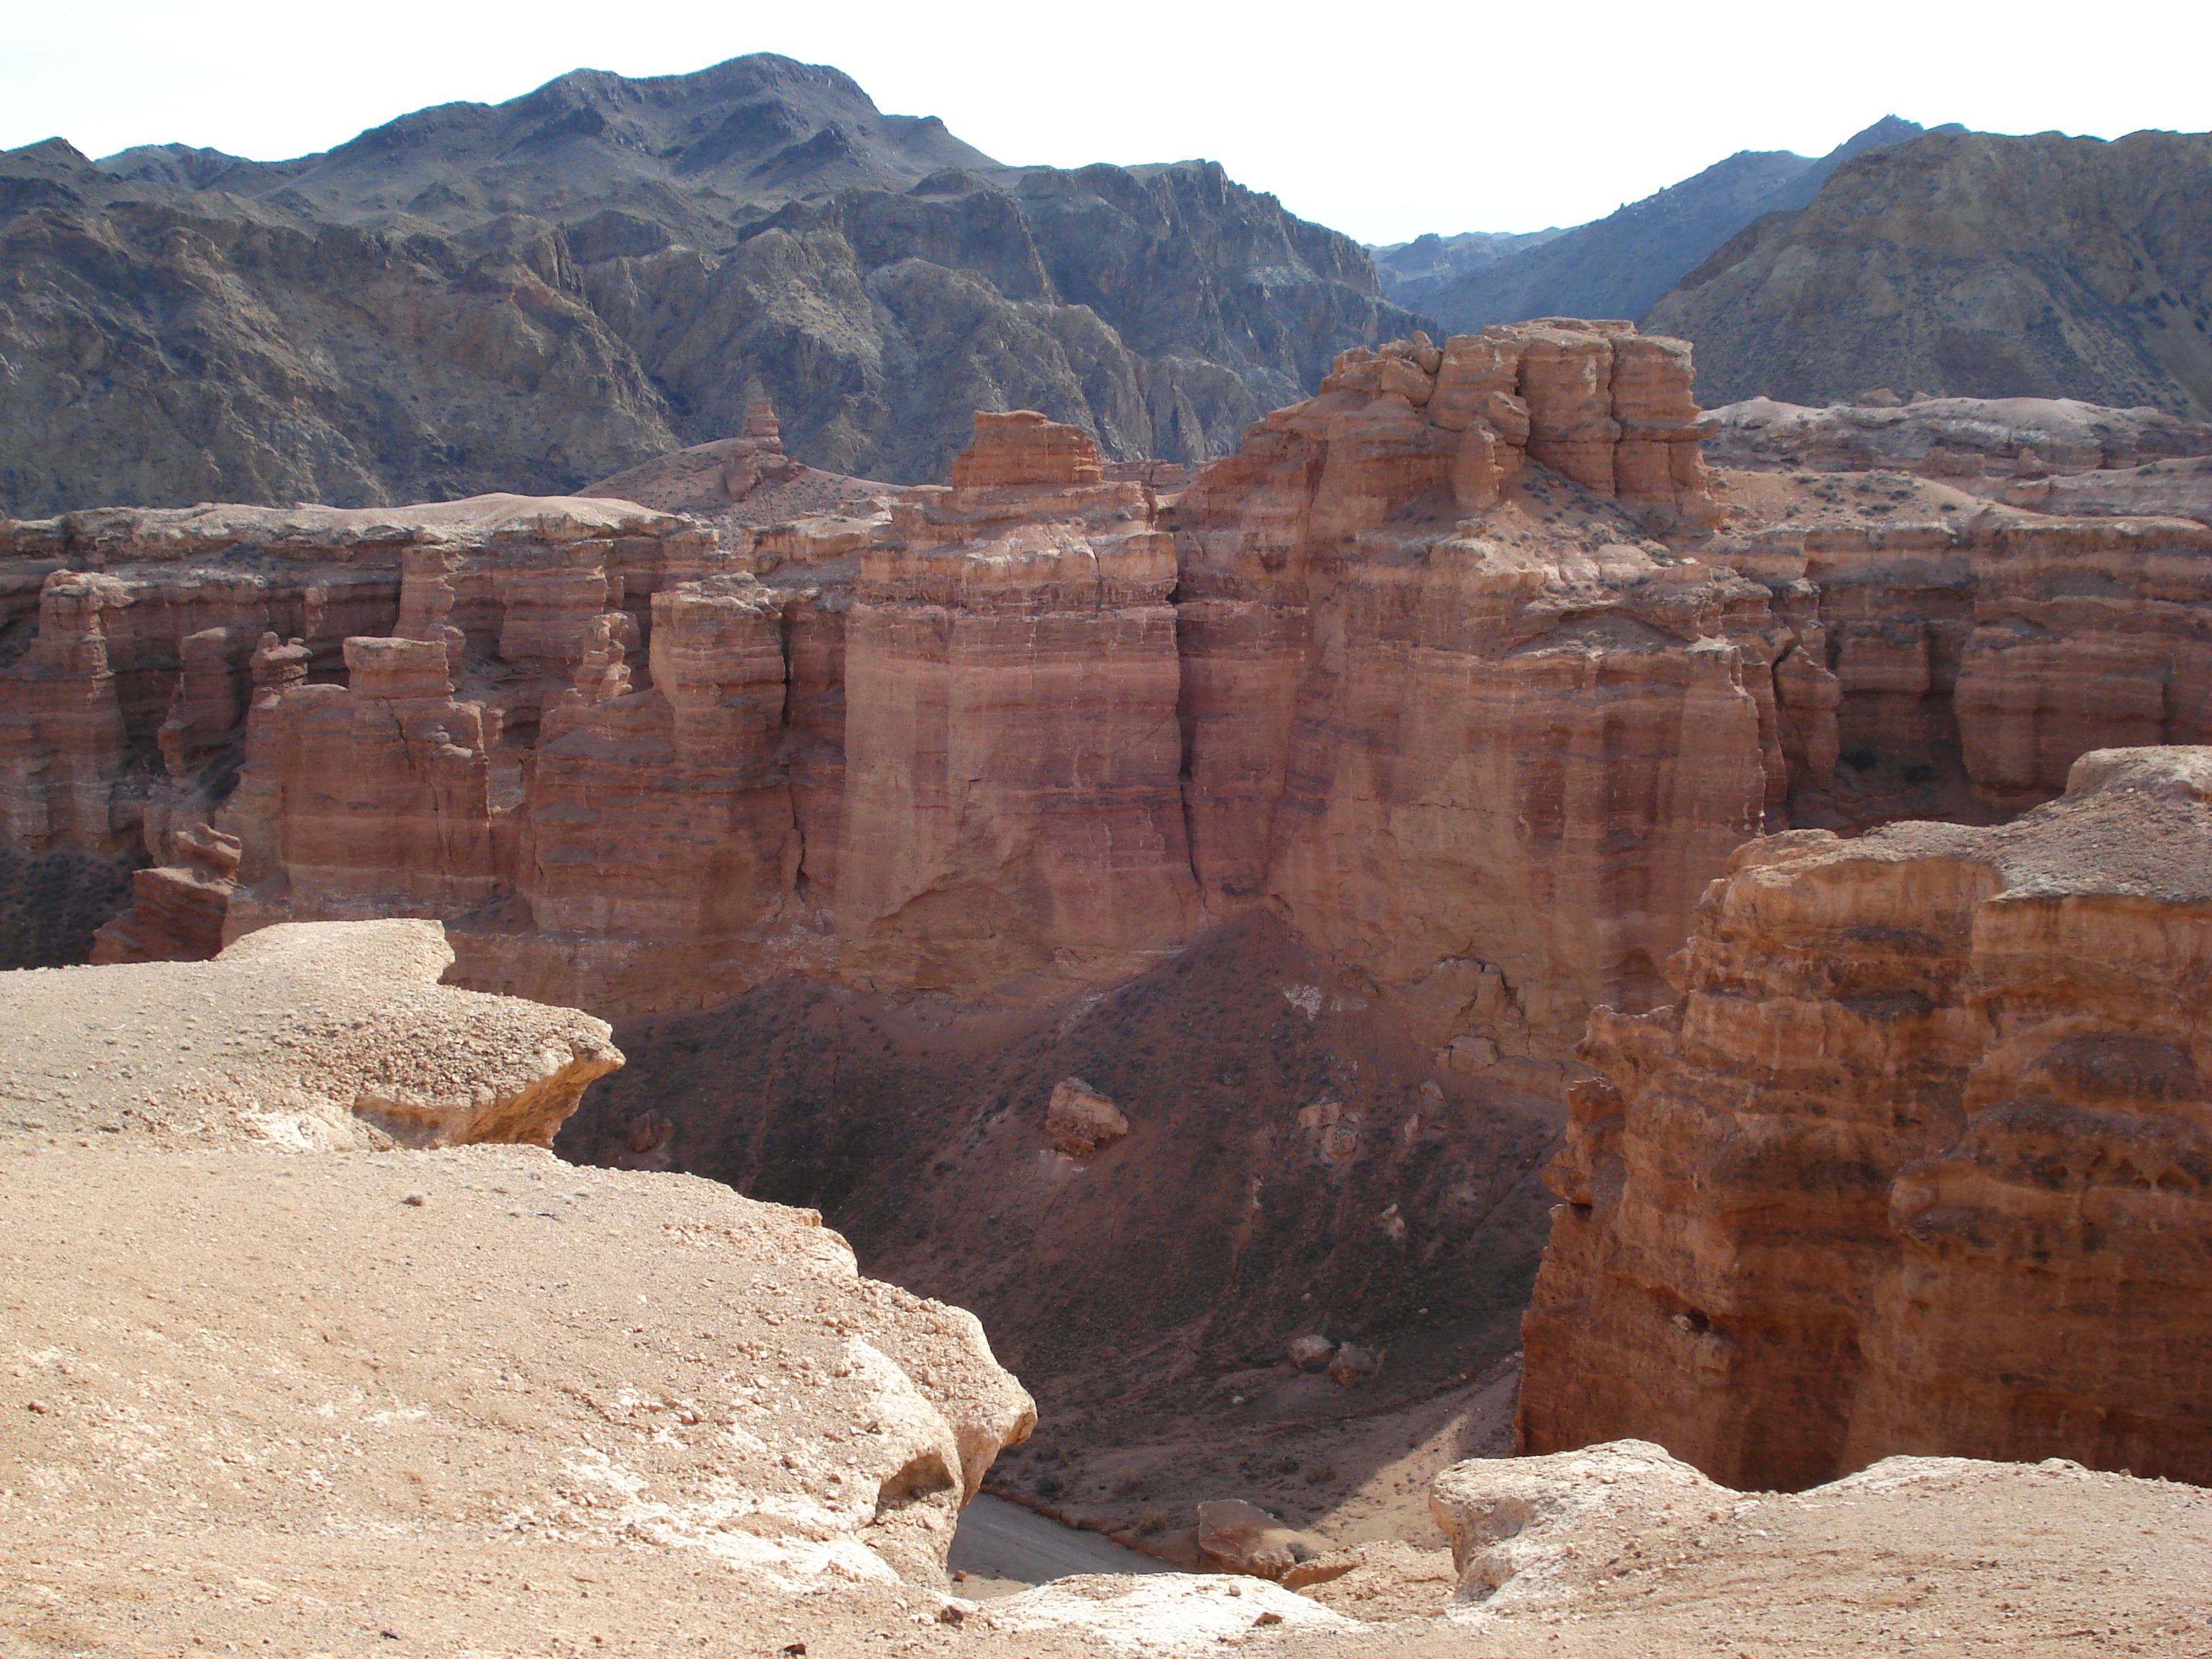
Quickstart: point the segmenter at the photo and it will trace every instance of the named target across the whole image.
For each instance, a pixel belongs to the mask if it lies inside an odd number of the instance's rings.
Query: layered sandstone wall
[[[1629,1435],[1650,1437],[1734,1487],[1804,1486],[1899,1451],[2030,1461],[2049,1455],[2197,1482],[2212,1480],[2212,1437],[2200,1388],[2211,1358],[2212,1098],[2199,1006],[2212,966],[2212,750],[2097,750],[2074,763],[2066,797],[2002,828],[1901,823],[1852,842],[1800,830],[1747,844],[1706,898],[1678,974],[1682,1001],[1645,1016],[1600,1013],[1582,1052],[1602,1075],[1577,1089],[1568,1144],[1552,1171],[1560,1206],[1525,1332],[1522,1447],[1545,1452]]]
[[[1677,545],[1765,584],[1793,627],[1799,648],[1777,663],[1774,689],[1789,738],[1787,816],[1793,823],[1855,831],[1905,817],[1990,822],[2056,797],[2075,757],[2098,746],[2212,741],[2203,697],[2200,634],[2212,597],[2212,529],[2191,519],[2149,516],[2062,516],[1990,504],[1950,482],[1881,470],[1861,474],[1719,473],[1718,491],[1730,510],[1710,535]],[[1832,720],[1832,750],[1820,728]]]
[[[836,923],[848,974],[864,988],[955,990],[1119,979],[1193,937],[1200,917],[1182,815],[1173,538],[1157,526],[1150,493],[1137,483],[1103,483],[1095,447],[1077,429],[1021,413],[977,416],[977,441],[955,462],[950,489],[911,491],[894,510],[889,534],[863,554],[846,631],[845,843],[836,887]]]
[[[1346,354],[1320,398],[1272,417],[1167,509],[1143,481],[1108,478],[1089,438],[1035,414],[982,415],[949,484],[764,526],[718,521],[715,534],[619,502],[494,501],[407,510],[395,530],[327,513],[253,535],[301,562],[318,532],[352,559],[371,544],[389,622],[334,642],[269,606],[184,638],[158,738],[167,763],[143,905],[101,946],[111,958],[187,954],[223,876],[204,854],[213,836],[237,843],[229,936],[276,921],[408,913],[448,921],[466,982],[624,1011],[714,1004],[794,965],[872,988],[1032,1004],[1126,978],[1243,909],[1266,904],[1368,979],[1462,1067],[1527,1062],[1547,1087],[1593,1001],[1647,1001],[1702,882],[1781,800],[1786,768],[1772,668],[1796,638],[1756,582],[1668,551],[1653,531],[1698,532],[1716,519],[1681,345],[1559,319],[1477,337]],[[130,520],[110,536],[191,535],[203,557],[243,557],[240,514],[210,511],[181,527]],[[717,463],[775,457],[767,415]],[[243,777],[189,794],[226,754]],[[691,489],[702,453],[652,486]]]
[[[1196,870],[1215,912],[1263,900],[1280,904],[1304,936],[1362,969],[1439,1043],[1473,1061],[1561,1056],[1594,1002],[1646,1002],[1698,892],[1731,847],[1759,830],[1784,772],[1769,668],[1791,639],[1762,587],[1729,571],[1670,554],[1650,526],[1701,525],[1715,514],[1699,464],[1685,349],[1602,325],[1555,322],[1346,356],[1316,399],[1273,416],[1182,496],[1186,737]]]
[[[718,1004],[794,967],[881,992],[1035,1005],[1124,979],[1242,910],[1268,907],[1401,1012],[1449,1065],[1554,1091],[1590,1006],[1650,1007],[1703,885],[1742,839],[1790,822],[1858,828],[1916,811],[1991,817],[2044,799],[2083,747],[2208,736],[2193,695],[2204,531],[2171,520],[2048,520],[1896,474],[1829,482],[1705,470],[1686,348],[1615,325],[1556,319],[1344,354],[1318,397],[1273,415],[1173,498],[1105,471],[1089,438],[1036,414],[982,415],[951,483],[763,523],[696,520],[613,500],[489,498],[373,514],[319,509],[94,514],[10,530],[18,611],[38,579],[49,611],[5,669],[26,685],[8,737],[17,846],[154,859],[136,911],[100,946],[112,960],[185,956],[270,921],[415,914],[448,923],[464,982],[623,1012]],[[638,478],[670,502],[704,490],[735,513],[788,472],[763,410],[746,436]]]

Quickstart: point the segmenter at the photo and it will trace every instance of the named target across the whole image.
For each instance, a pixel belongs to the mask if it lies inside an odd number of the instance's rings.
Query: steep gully
[[[590,1096],[563,1145],[594,1159],[690,1169],[824,1206],[875,1272],[979,1310],[1063,1420],[1103,1442],[1143,1421],[1253,1415],[1224,1381],[1242,1365],[1281,1423],[1343,1408],[1263,1374],[1294,1334],[1389,1350],[1382,1394],[1413,1401],[1510,1352],[1543,1227],[1538,1180],[1592,1007],[1652,1011],[1703,889],[1747,836],[1793,823],[1853,831],[1904,816],[1992,821],[2056,794],[2086,748],[2203,739],[2197,635],[2212,532],[2172,520],[2048,520],[1913,474],[1710,473],[1683,347],[1616,325],[1555,322],[1346,354],[1316,398],[1274,414],[1170,501],[1101,465],[1082,434],[1031,416],[982,416],[947,486],[844,496],[832,510],[713,533],[694,520],[620,500],[498,497],[397,510],[118,509],[8,527],[6,810],[17,843],[62,906],[90,868],[157,858],[100,949],[110,959],[195,954],[270,921],[415,914],[446,921],[460,984],[575,1003],[613,1018],[631,1068]],[[1054,1085],[1073,1075],[1119,1103],[1130,1130],[1087,1158],[1054,1149],[1040,1122]]]

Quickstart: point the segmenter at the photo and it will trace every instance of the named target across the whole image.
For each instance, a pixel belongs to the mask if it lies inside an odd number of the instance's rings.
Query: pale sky
[[[327,148],[408,110],[452,100],[501,101],[579,66],[639,76],[688,71],[747,52],[769,51],[844,69],[889,112],[939,115],[957,136],[1007,163],[1141,162],[1207,156],[1300,214],[1374,243],[1430,231],[1522,230],[1595,218],[1743,148],[1821,153],[1885,112],[2002,132],[2056,131],[2109,137],[2146,127],[2212,128],[2203,67],[2212,42],[2212,6],[2156,2],[2099,15],[2075,3],[1868,0],[1846,7],[1723,0],[1698,4],[1431,3],[1240,6],[1146,0],[1092,7],[1001,0],[946,6],[882,0],[755,7],[685,0],[391,1],[339,6],[308,0],[5,1],[0,27],[0,149],[58,135],[95,157],[136,143],[176,141],[271,160]]]

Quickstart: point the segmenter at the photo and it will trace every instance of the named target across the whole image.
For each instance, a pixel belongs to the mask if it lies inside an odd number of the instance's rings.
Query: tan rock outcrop
[[[1115,1103],[1079,1079],[1068,1078],[1055,1085],[1048,1099],[1045,1121],[1045,1133],[1056,1149],[1073,1158],[1086,1158],[1128,1133],[1128,1119]]]
[[[331,1600],[356,1597],[429,1646],[495,1639],[520,1652],[543,1646],[548,1597],[522,1584],[561,1586],[561,1623],[629,1656],[695,1646],[697,1627],[770,1629],[795,1606],[860,1629],[933,1610],[957,1513],[1001,1447],[1027,1437],[1036,1411],[969,1314],[859,1275],[851,1250],[810,1211],[759,1203],[683,1176],[577,1170],[533,1147],[481,1146],[338,1158],[198,1145],[155,1152],[105,1137],[93,1148],[0,1148],[0,1184],[16,1256],[30,1264],[24,1317],[41,1335],[36,1356],[0,1375],[10,1468],[42,1468],[52,1484],[0,1491],[9,1566],[76,1533],[94,1628],[129,1595],[106,1577],[179,1569],[220,1540],[223,1600],[142,1608],[165,1647],[226,1637],[256,1646],[328,1640]],[[149,1530],[126,1548],[87,1524],[127,1507]],[[163,1335],[112,1316],[122,1285]],[[520,1600],[487,1597],[481,1580],[497,1574]],[[315,1599],[255,1590],[281,1580]]]
[[[2059,1458],[2029,1466],[1948,1457],[1893,1455],[1860,1473],[1795,1495],[1731,1492],[1651,1443],[1630,1439],[1550,1455],[1468,1460],[1433,1480],[1429,1502],[1462,1577],[1446,1626],[1459,1641],[1510,1656],[1571,1650],[1681,1656],[1714,1649],[1748,1652],[1764,1641],[1805,1653],[1870,1655],[1899,1645],[1948,1655],[2038,1640],[2033,1631],[2121,1631],[2151,1651],[2185,1652],[2195,1632],[2205,1494],[2178,1484],[2090,1472]]]
[[[234,942],[211,962],[164,962],[0,974],[0,1021],[12,1035],[0,1060],[0,1088],[30,1127],[198,1134],[290,1146],[447,1146],[489,1141],[549,1144],[590,1082],[622,1065],[606,1024],[575,1010],[451,988],[438,982],[454,957],[435,921],[387,920],[270,927]]]
[[[1291,1584],[1322,1582],[1328,1570],[1321,1565],[1329,1552],[1325,1541],[1289,1526],[1267,1510],[1241,1498],[1203,1501],[1197,1507],[1196,1545],[1209,1569]],[[1349,1570],[1353,1562],[1348,1558],[1328,1564],[1340,1573]]]
[[[2197,1243],[2212,1221],[2212,1127],[2194,999],[2212,957],[2212,750],[2099,750],[2075,763],[2066,797],[2000,829],[1901,823],[1852,842],[1802,830],[1746,845],[1708,896],[1679,971],[1684,1001],[1646,1016],[1596,1015],[1583,1053],[1604,1075],[1577,1089],[1569,1140],[1551,1176],[1562,1199],[1525,1333],[1520,1440],[1532,1453],[1641,1435],[1735,1487],[1804,1486],[1901,1451],[2031,1460],[2048,1455],[2199,1482],[2212,1480],[2212,1444],[2196,1399],[2212,1349],[2212,1268]]]

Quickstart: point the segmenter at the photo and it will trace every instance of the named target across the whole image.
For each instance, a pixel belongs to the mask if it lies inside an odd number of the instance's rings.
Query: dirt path
[[[957,1593],[969,1596],[998,1594],[1068,1575],[1081,1573],[1152,1574],[1170,1571],[1162,1564],[1099,1535],[1060,1524],[1004,1499],[980,1494],[962,1513],[947,1559],[951,1568],[964,1575]]]

